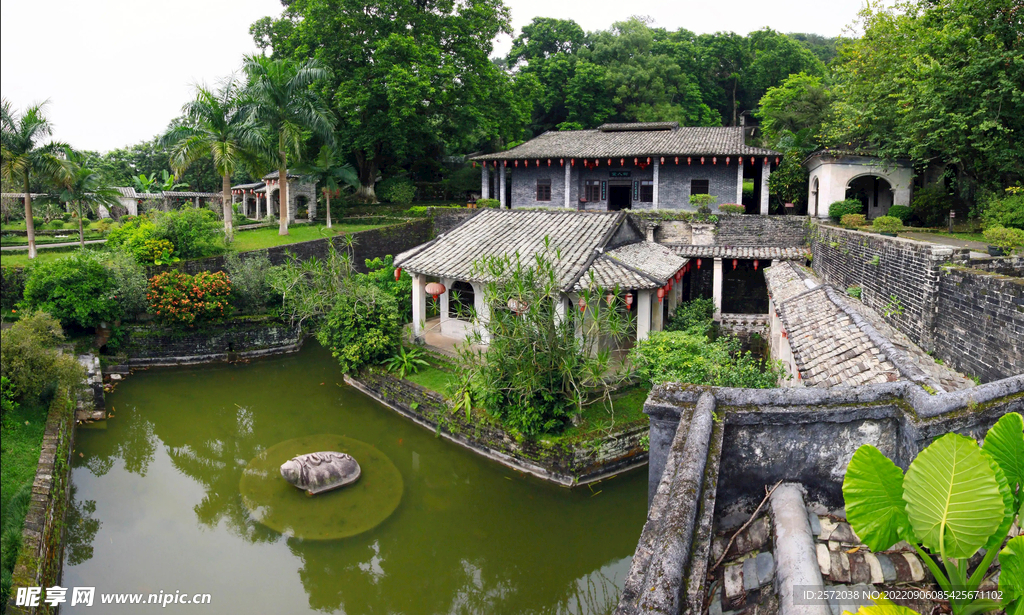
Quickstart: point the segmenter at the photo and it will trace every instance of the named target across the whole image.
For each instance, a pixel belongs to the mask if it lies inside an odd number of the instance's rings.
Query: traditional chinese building
[[[744,127],[681,127],[675,122],[652,122],[648,123],[605,124],[594,130],[551,131],[504,152],[476,156],[471,159],[482,165],[481,197],[499,199],[503,208],[530,208],[543,207],[600,211],[651,209],[692,210],[688,197],[694,194],[709,194],[716,197],[715,212],[718,205],[743,202],[743,179],[753,180],[755,192],[753,202],[747,204],[749,213],[768,214],[768,181],[772,167],[780,162],[781,154],[773,150],[745,145]]]
[[[265,176],[262,181],[232,186],[233,203],[239,203],[239,212],[247,217],[259,220],[269,215],[279,217],[280,203],[280,192],[279,171],[273,171]],[[293,222],[297,219],[314,219],[316,212],[316,184],[307,177],[288,173],[289,222]]]

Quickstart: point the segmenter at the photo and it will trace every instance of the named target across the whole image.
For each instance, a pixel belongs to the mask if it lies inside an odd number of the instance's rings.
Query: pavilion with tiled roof
[[[466,321],[452,301],[460,302],[485,321],[490,309],[484,299],[484,286],[491,280],[478,264],[484,259],[517,255],[524,261],[547,253],[554,266],[561,292],[557,299],[558,310],[564,317],[584,291],[618,292],[629,306],[635,303],[638,339],[644,339],[651,330],[661,330],[666,308],[671,311],[682,297],[680,280],[689,269],[688,259],[676,255],[670,248],[645,240],[645,230],[637,218],[622,212],[507,211],[487,209],[433,240],[396,256],[395,265],[409,272],[413,279],[413,333],[419,339],[428,327],[426,320],[427,279],[438,280],[445,290],[439,294],[440,306],[439,330],[443,336],[459,339],[467,337],[474,325]]]
[[[608,211],[627,209],[692,209],[688,198],[693,194],[711,194],[717,198],[716,204],[742,203],[743,178],[754,179],[757,204],[750,213],[768,214],[768,179],[772,166],[778,164],[781,154],[773,150],[746,145],[744,127],[681,127],[675,122],[605,124],[593,130],[550,131],[506,151],[473,156],[472,161],[482,164],[481,196],[488,199],[494,192],[502,205],[510,208],[537,207]]]

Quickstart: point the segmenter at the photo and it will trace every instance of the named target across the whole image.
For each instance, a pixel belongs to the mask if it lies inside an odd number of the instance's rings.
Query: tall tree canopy
[[[503,142],[517,136],[528,109],[505,72],[490,60],[493,38],[500,33],[511,34],[509,11],[500,0],[417,0],[375,0],[369,3],[355,0],[293,0],[279,20],[257,22],[252,29],[258,45],[273,48],[274,56],[298,59],[317,58],[329,68],[333,76],[324,83],[323,91],[339,117],[337,134],[340,148],[350,153],[360,174],[360,197],[375,201],[374,184],[379,171],[390,161],[412,157],[439,141],[456,151],[492,140]]]
[[[970,198],[977,187],[998,188],[1020,179],[1024,163],[1024,38],[1024,14],[1018,0],[921,0],[900,2],[892,7],[870,7],[861,14],[864,36],[843,45],[835,64],[834,117],[826,126],[825,137],[831,144],[842,147],[868,147],[887,157],[909,156],[919,165],[939,160],[954,166],[960,179],[961,196]]]

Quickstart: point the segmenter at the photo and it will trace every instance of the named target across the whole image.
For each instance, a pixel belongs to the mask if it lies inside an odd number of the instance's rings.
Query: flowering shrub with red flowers
[[[150,280],[147,295],[151,312],[160,320],[169,324],[185,325],[191,327],[200,321],[216,319],[225,316],[230,308],[229,301],[231,290],[230,280],[224,272],[200,272],[193,276],[176,271],[170,271],[155,276]]]

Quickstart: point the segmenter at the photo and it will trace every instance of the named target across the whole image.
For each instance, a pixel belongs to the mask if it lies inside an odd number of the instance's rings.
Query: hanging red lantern
[[[609,158],[607,161],[608,166],[611,166],[612,164],[612,159]]]
[[[599,166],[599,159],[595,159],[594,164],[595,167]]]
[[[516,166],[517,168],[518,164],[518,160],[517,160],[515,161],[514,162],[514,166]]]
[[[657,297],[660,304],[664,298],[666,294],[665,288],[663,287],[657,289]]]
[[[472,168],[476,169],[476,161],[473,161],[472,164]]]
[[[539,160],[540,159],[536,160],[536,165],[539,169],[541,161]]]
[[[634,160],[634,165],[638,165],[639,164],[638,162],[638,158],[635,157]]]
[[[682,280],[683,274],[684,273],[682,268],[678,270],[677,271],[675,275],[675,280],[678,282]]]
[[[400,267],[396,268],[394,273],[395,281],[399,281],[401,275],[402,269],[403,268]]]
[[[697,259],[697,268],[699,271],[700,267],[701,269],[702,259]]]
[[[757,270],[759,265],[759,261],[755,259],[753,262],[754,268],[756,270]]]
[[[775,162],[777,166],[779,163],[779,158],[777,157],[775,157]]]
[[[727,166],[729,166],[730,162],[730,157],[727,156],[725,160]]]
[[[677,166],[679,163],[679,158],[677,155],[674,159],[674,162]]]
[[[717,157],[713,157],[712,159],[713,161],[713,165],[716,165],[717,163]]]
[[[649,156],[647,159],[647,163],[648,165],[651,164],[651,159]]]
[[[630,292],[628,292],[625,296],[625,303],[628,311],[629,310],[630,310],[634,300],[634,295]]]
[[[664,157],[661,157],[660,160],[660,164],[664,165]]]
[[[738,259],[732,259],[732,267],[734,271],[737,267],[738,263]]]
[[[701,164],[703,165],[705,163],[705,159],[706,158],[702,157],[700,159]]]
[[[691,157],[687,157],[687,164],[690,165],[692,164],[692,159]]]
[[[426,285],[425,291],[429,294],[433,296],[434,300],[436,301],[440,295],[445,293],[446,289],[444,285],[438,282],[433,282]]]
[[[574,159],[570,159],[571,167],[574,166]]]
[[[551,159],[547,159],[547,164],[550,168],[551,164]]]
[[[620,166],[624,166],[624,158],[621,158],[620,161]]]
[[[564,166],[564,158],[560,158],[562,159],[559,159],[561,167],[562,166]]]
[[[668,292],[671,292],[674,284],[674,279],[670,278],[667,283],[666,287]]]
[[[586,309],[587,305],[586,299],[582,296],[579,299],[577,304],[581,313],[584,313]]]
[[[611,293],[610,293],[606,295],[605,300],[608,307],[611,307],[615,299],[615,295]]]

